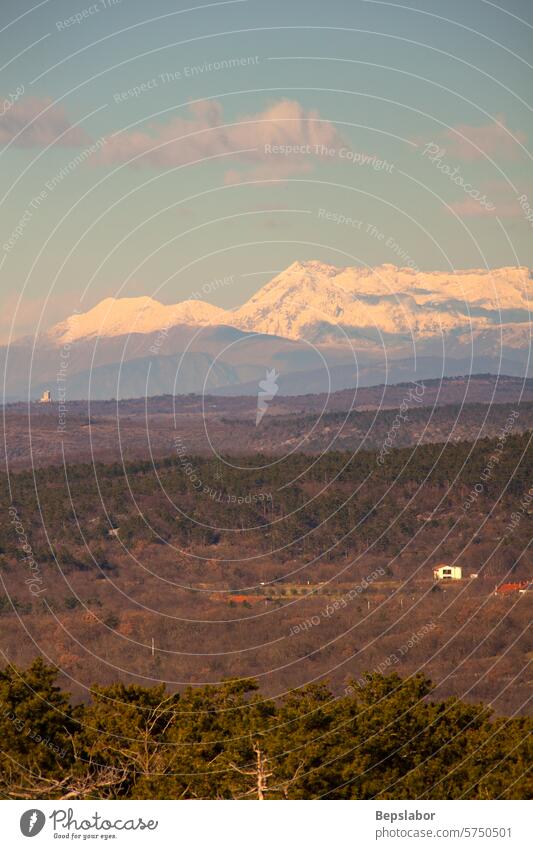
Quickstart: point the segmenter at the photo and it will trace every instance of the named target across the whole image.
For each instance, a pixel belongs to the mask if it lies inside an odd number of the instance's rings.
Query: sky
[[[0,343],[46,328],[76,311],[86,311],[104,298],[146,295],[171,304],[204,292],[207,300],[224,308],[238,306],[292,261],[317,259],[337,266],[391,263],[424,271],[533,265],[533,188],[531,92],[533,88],[533,7],[530,0],[381,2],[377,0],[231,0],[227,2],[88,0],[2,0],[0,11],[0,158],[1,162]]]

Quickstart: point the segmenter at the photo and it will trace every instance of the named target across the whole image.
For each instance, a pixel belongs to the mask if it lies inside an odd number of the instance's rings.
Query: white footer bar
[[[68,844],[128,847],[183,847],[189,849],[208,847],[239,849],[284,849],[288,847],[319,849],[382,847],[470,847],[517,847],[521,849],[533,845],[531,829],[531,803],[519,801],[437,801],[433,802],[389,801],[270,801],[169,801],[38,801],[34,805],[21,801],[1,801],[2,845],[10,848],[20,846],[47,847]]]

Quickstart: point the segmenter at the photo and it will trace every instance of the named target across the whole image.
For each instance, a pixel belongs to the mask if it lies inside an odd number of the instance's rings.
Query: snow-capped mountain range
[[[386,264],[375,268],[339,268],[317,261],[295,262],[260,289],[243,305],[229,311],[200,300],[188,300],[169,306],[149,297],[107,298],[88,311],[68,317],[35,340],[28,338],[0,351],[0,366],[5,365],[5,401],[37,397],[45,389],[51,389],[53,397],[100,399],[183,393],[257,394],[258,384],[272,368],[279,374],[279,394],[302,394],[368,385],[485,372],[523,376],[532,376],[530,305],[533,301],[533,279],[527,267],[425,273]]]
[[[395,335],[425,339],[451,333],[483,332],[498,327],[510,347],[523,347],[529,336],[529,311],[533,301],[533,282],[528,268],[511,267],[488,270],[477,269],[452,273],[438,272],[418,272],[388,264],[369,269],[353,267],[339,268],[316,261],[294,263],[264,286],[243,305],[233,310],[225,310],[203,301],[187,300],[175,305],[165,305],[149,297],[106,299],[86,313],[72,316],[49,330],[48,340],[55,344],[97,337],[116,337],[132,333],[148,334],[178,326],[229,326],[240,330],[323,344],[340,343],[345,337]]]

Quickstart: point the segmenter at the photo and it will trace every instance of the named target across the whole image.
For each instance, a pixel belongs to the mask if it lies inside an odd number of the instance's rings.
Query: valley
[[[433,679],[439,696],[460,695],[468,700],[483,699],[501,713],[526,710],[529,675],[531,595],[517,591],[532,578],[533,509],[530,505],[531,433],[507,430],[504,437],[457,443],[394,447],[380,464],[378,451],[347,453],[337,450],[315,458],[299,453],[259,470],[265,455],[230,456],[224,466],[212,457],[190,454],[187,470],[178,454],[157,460],[52,466],[9,474],[10,497],[4,481],[1,510],[7,516],[10,498],[32,553],[22,557],[20,532],[7,522],[0,539],[2,585],[0,631],[6,657],[18,665],[27,665],[38,646],[62,671],[62,678],[80,699],[91,681],[144,682],[162,678],[178,689],[181,681],[205,683],[229,677],[255,677],[271,696],[325,677],[336,694],[366,670],[397,671],[403,676],[422,670]],[[448,583],[434,581],[433,568],[440,563],[461,565],[463,579]],[[495,595],[495,587],[515,582],[514,592]],[[36,566],[28,575],[28,556]]]

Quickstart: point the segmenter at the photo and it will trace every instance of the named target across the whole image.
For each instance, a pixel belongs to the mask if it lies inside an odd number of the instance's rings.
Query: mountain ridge
[[[387,264],[376,268],[338,267],[317,261],[295,262],[268,282],[241,306],[227,310],[200,300],[188,300],[169,306],[147,296],[136,298],[107,298],[85,313],[74,314],[35,339],[28,337],[0,350],[0,365],[5,369],[4,402],[37,397],[46,390],[70,400],[88,395],[93,399],[118,398],[174,392],[253,394],[269,369],[276,368],[282,390],[296,395],[384,382],[454,375],[478,371],[526,376],[532,374],[530,304],[533,300],[533,283],[529,269],[523,267],[426,273]]]
[[[85,313],[76,314],[53,326],[45,336],[49,343],[59,345],[85,338],[108,337],[137,333],[166,332],[169,328],[180,324],[196,326],[225,325],[246,331],[320,343],[345,343],[356,331],[371,330],[404,336],[414,334],[426,338],[452,332],[483,331],[502,324],[526,324],[533,299],[533,283],[529,269],[519,266],[488,270],[474,269],[452,272],[419,272],[409,268],[386,264],[372,268],[346,267],[340,268],[313,260],[294,263],[263,286],[242,305],[233,309],[224,309],[205,301],[190,299],[171,305],[166,305],[148,296],[133,298],[107,298]],[[518,321],[505,321],[506,314],[515,311]]]

